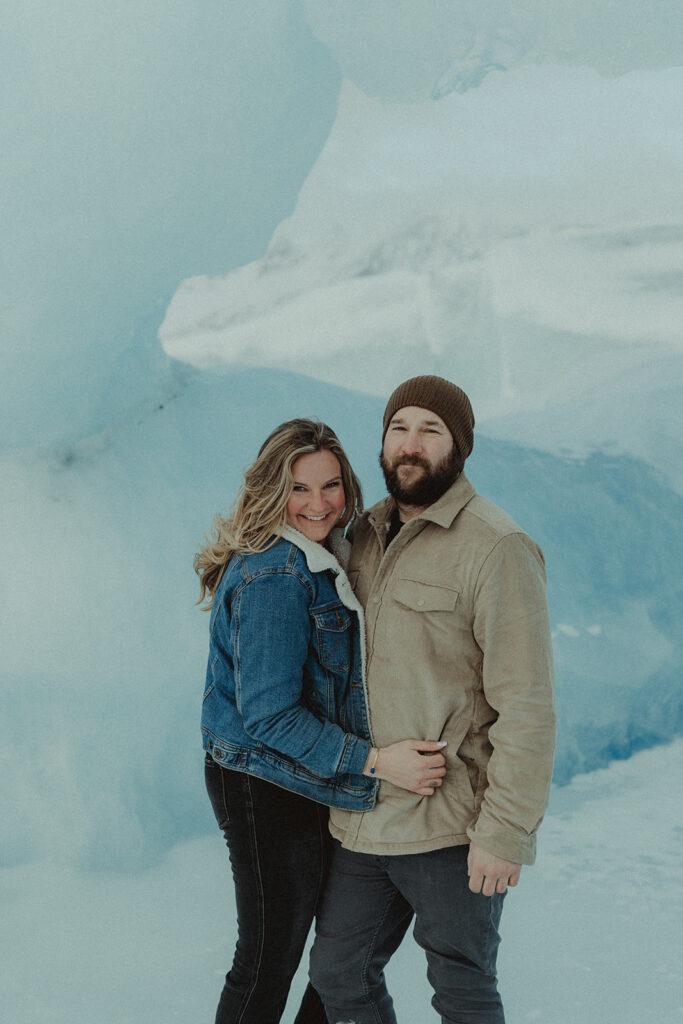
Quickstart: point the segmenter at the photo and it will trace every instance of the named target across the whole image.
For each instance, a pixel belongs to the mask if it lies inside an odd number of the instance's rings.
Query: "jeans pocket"
[[[205,758],[205,782],[207,791],[214,813],[219,828],[224,831],[230,821],[230,815],[226,798],[225,783],[226,770],[216,763],[207,751]]]

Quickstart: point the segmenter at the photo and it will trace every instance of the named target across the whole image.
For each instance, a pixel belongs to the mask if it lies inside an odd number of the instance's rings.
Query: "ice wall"
[[[140,5],[127,1],[108,6],[65,0],[59,6],[40,0],[29,4],[4,4],[0,63],[4,99],[0,116],[0,155],[5,335],[0,365],[4,383],[0,436],[6,448],[58,443],[98,431],[174,391],[168,364],[155,349],[152,335],[179,280],[192,274],[224,271],[260,256],[276,224],[288,213],[332,123],[341,74],[381,101],[411,100],[473,89],[490,73],[531,63],[585,65],[614,76],[638,69],[662,69],[681,63],[681,7],[675,0],[656,0],[645,8],[631,0],[583,0],[570,6],[536,0],[504,5],[497,0],[453,4],[445,0],[346,0],[263,0],[226,4],[202,0],[192,5],[156,0]]]
[[[278,226],[263,258],[226,275],[190,279],[179,286],[159,333],[167,353],[201,367],[223,362],[306,370],[312,376],[383,396],[410,374],[434,372],[458,381],[473,399],[478,421],[501,437],[579,455],[596,448],[629,453],[655,463],[683,493],[683,336],[683,191],[683,68],[603,79],[590,69],[547,66],[493,72],[478,88],[432,101],[385,104],[345,81],[333,131],[300,192],[294,214]]]
[[[206,644],[205,619],[193,610],[192,552],[215,510],[229,504],[244,463],[276,419],[309,412],[349,427],[349,449],[372,494],[380,488],[372,441],[381,402],[288,374],[228,372],[224,378],[179,369],[155,346],[154,335],[175,285],[184,276],[222,272],[260,258],[276,225],[286,216],[333,123],[341,73],[383,103],[433,95],[449,102],[480,95],[524,61],[583,63],[611,73],[676,64],[678,8],[661,2],[636,15],[635,4],[580,3],[571,13],[538,5],[272,2],[174,4],[167,0],[99,6],[67,0],[58,7],[39,0],[29,5],[5,5],[1,47],[4,104],[0,113],[5,304],[0,370],[3,380],[0,610],[3,622],[3,820],[9,837],[4,853],[14,864],[49,858],[91,866],[137,867],[157,857],[178,839],[212,826],[203,794],[196,718]],[[680,597],[674,573],[679,502],[645,466],[628,460],[572,462],[503,445],[485,447],[475,479],[538,537],[549,553],[554,622],[562,682],[562,777],[669,736],[675,730],[680,657],[670,638]],[[536,133],[543,67],[515,71],[534,82],[518,109],[517,174],[496,168],[511,192],[533,178],[534,161],[525,145]],[[415,122],[409,147],[365,130],[364,174],[380,151],[402,175],[413,164],[436,167],[421,124]],[[442,239],[428,225],[422,234],[396,236],[401,259],[440,260]],[[272,248],[261,268],[263,277],[287,264],[302,266],[294,245]],[[382,245],[371,250],[365,284],[376,285],[390,252]],[[584,118],[585,94],[561,86],[562,110]],[[460,152],[473,182],[492,151]],[[366,377],[388,359],[369,348],[359,366]],[[432,103],[418,118],[439,119],[441,104]],[[317,198],[323,212],[337,201],[322,189]],[[337,173],[347,170],[342,146],[334,153]],[[559,159],[556,195],[567,189]],[[597,129],[588,140],[599,149],[605,140]],[[326,323],[313,302],[310,323]],[[369,288],[366,313],[378,310]],[[313,368],[299,351],[299,369]]]
[[[199,722],[208,638],[208,618],[193,606],[198,588],[191,568],[193,553],[216,512],[228,509],[243,470],[272,426],[297,414],[322,416],[339,431],[371,501],[384,494],[377,458],[383,401],[275,370],[230,370],[189,375],[172,401],[110,435],[73,445],[64,457],[2,458],[0,468],[7,485],[0,496],[0,614],[3,624],[3,713],[0,723],[3,776],[0,817],[4,824],[3,857],[16,865],[45,857],[92,867],[135,868],[155,860],[177,841],[214,827],[203,790]],[[549,591],[557,664],[560,737],[556,769],[560,781],[675,735],[681,724],[680,679],[683,657],[677,625],[683,612],[677,566],[683,558],[679,526],[683,505],[642,462],[596,456],[582,463],[489,440],[478,434],[468,473],[481,492],[504,506],[542,544],[548,561]]]
[[[167,362],[156,345],[156,330],[178,281],[188,274],[225,269],[260,255],[277,223],[291,211],[300,185],[327,135],[336,106],[340,75],[323,46],[313,37],[298,3],[177,3],[170,0],[92,4],[71,0],[56,5],[40,0],[27,4],[4,4],[0,54],[3,102],[0,111],[0,210],[3,256],[3,345],[0,355],[3,395],[0,417],[0,446],[10,448],[60,443],[95,432],[161,400],[174,389]]]
[[[542,63],[591,67],[604,75],[618,75],[638,69],[656,70],[681,65],[683,15],[678,0],[655,0],[646,6],[637,0],[578,0],[571,4],[541,0],[423,0],[344,0],[305,0],[309,20],[319,38],[327,44],[345,75],[369,95],[388,100],[411,101],[431,97],[437,99],[451,91],[462,92],[478,86],[490,71]]]

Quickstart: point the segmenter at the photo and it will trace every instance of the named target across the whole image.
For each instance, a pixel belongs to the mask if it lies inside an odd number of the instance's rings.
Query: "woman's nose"
[[[308,502],[309,510],[313,513],[318,512],[322,513],[326,509],[327,505],[326,498],[324,492],[319,492],[317,493],[312,493],[309,499],[309,504]]]

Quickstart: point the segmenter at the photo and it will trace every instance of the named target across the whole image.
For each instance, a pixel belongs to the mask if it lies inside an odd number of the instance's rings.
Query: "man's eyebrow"
[[[419,421],[419,425],[436,426],[441,428],[445,426],[442,421],[435,419],[430,419],[426,418]],[[404,418],[399,416],[393,416],[389,424],[398,424],[402,425],[406,422]]]

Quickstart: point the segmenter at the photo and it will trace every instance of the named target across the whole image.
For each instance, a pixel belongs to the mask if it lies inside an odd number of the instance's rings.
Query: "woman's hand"
[[[394,743],[384,748],[372,748],[362,774],[385,780],[399,787],[424,796],[431,796],[440,785],[442,779],[446,772],[444,755],[440,752],[446,745],[446,741],[437,741],[410,739]]]

